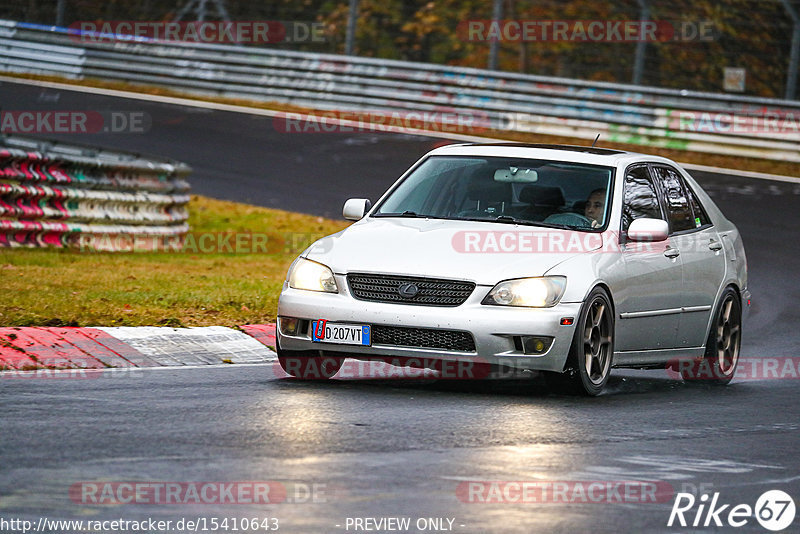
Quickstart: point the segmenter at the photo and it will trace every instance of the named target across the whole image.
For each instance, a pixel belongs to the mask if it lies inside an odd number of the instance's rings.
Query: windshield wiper
[[[376,217],[399,217],[418,218],[439,219],[443,218],[430,215],[420,215],[413,211],[407,210],[403,212],[398,212],[378,213],[373,216]]]
[[[493,222],[509,224],[522,224],[524,225],[531,224],[531,221],[517,219],[511,216],[505,215],[500,215],[496,217],[480,217],[458,218],[454,220],[464,220],[480,222]]]
[[[534,221],[523,219],[516,219],[513,217],[506,215],[502,215],[495,218],[480,218],[476,217],[464,218],[457,218],[452,220],[462,220],[480,222],[485,222],[507,224],[516,224],[526,226],[543,227],[557,229],[564,229],[564,226],[555,224],[547,223],[540,221]]]

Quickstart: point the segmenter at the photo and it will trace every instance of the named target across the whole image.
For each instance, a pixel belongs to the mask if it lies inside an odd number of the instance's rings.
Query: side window
[[[687,195],[680,176],[675,170],[668,167],[656,166],[654,168],[656,176],[660,180],[667,205],[671,233],[679,232],[689,230],[696,228],[694,219]]]
[[[690,205],[694,216],[694,226],[698,228],[710,224],[710,220],[707,215],[704,209],[696,197],[690,186],[682,179]]]
[[[631,222],[636,219],[645,217],[659,219],[663,219],[656,191],[646,166],[642,165],[628,169],[625,180],[622,221],[622,231],[626,232]]]

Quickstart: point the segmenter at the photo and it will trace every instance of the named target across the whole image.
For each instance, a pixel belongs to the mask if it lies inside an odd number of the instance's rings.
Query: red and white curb
[[[236,329],[218,326],[183,328],[157,327],[105,327],[89,328],[67,327],[0,327],[0,371],[23,371],[39,369],[99,369],[141,367],[186,366],[274,362],[278,356],[274,353],[275,339],[275,324],[245,325]]]

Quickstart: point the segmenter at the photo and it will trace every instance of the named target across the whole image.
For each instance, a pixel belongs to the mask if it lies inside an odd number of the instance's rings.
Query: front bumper
[[[327,354],[335,354],[360,359],[405,358],[452,361],[468,361],[504,365],[511,368],[550,371],[563,371],[566,362],[582,303],[561,303],[551,308],[520,308],[485,305],[480,303],[492,287],[478,285],[466,302],[456,307],[443,307],[373,302],[355,299],[350,293],[345,276],[336,274],[336,281],[340,291],[336,294],[291,289],[285,284],[278,303],[278,342],[282,350],[291,351],[323,350]],[[319,319],[356,324],[394,326],[463,331],[471,333],[475,342],[475,351],[469,352],[440,349],[373,344],[372,347],[311,342],[310,321]],[[554,338],[546,352],[537,355],[525,354],[515,343],[514,336],[539,336]],[[295,335],[285,335],[281,332],[280,323],[282,316],[308,320],[308,327]],[[575,318],[572,325],[562,326],[559,321],[565,317]]]

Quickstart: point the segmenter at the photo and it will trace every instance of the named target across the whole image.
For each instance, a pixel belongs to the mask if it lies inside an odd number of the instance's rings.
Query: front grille
[[[452,351],[467,352],[475,352],[475,346],[474,340],[470,332],[447,330],[431,329],[404,327],[373,325],[371,331],[373,345],[386,345],[421,348],[443,349]]]
[[[355,274],[346,275],[351,292],[355,298],[370,301],[452,307],[463,304],[475,288],[475,284],[471,282],[457,281],[416,277],[409,277],[385,275]],[[418,293],[410,298],[402,296],[398,290],[405,284],[412,284],[417,287]]]

